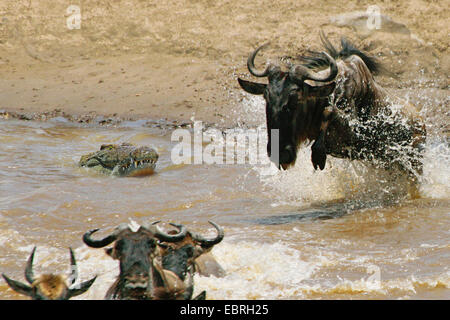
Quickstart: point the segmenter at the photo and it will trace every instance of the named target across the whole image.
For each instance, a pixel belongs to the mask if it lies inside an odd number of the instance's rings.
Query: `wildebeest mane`
[[[341,50],[339,51],[335,48],[331,42],[327,39],[323,32],[321,32],[320,37],[323,45],[328,54],[329,54],[335,59],[344,59],[352,55],[356,55],[360,57],[364,62],[370,71],[374,74],[380,73],[383,69],[381,65],[376,58],[368,55],[357,48],[344,37],[341,38]],[[318,51],[308,50],[308,55],[304,55],[297,57],[304,62],[303,65],[311,69],[316,68],[326,67],[330,64],[328,62],[322,53]]]

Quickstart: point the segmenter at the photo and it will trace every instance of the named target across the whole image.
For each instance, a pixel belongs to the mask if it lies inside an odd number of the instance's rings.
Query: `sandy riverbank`
[[[378,3],[371,1],[349,1],[344,4],[331,1],[235,1],[123,1],[83,1],[37,0],[0,2],[0,118],[12,117],[43,120],[56,116],[63,116],[72,121],[111,123],[125,119],[149,119],[180,123],[190,122],[193,118],[221,126],[250,125],[261,123],[248,112],[242,112],[243,93],[236,81],[237,76],[249,77],[246,68],[246,58],[249,52],[259,44],[271,40],[271,45],[256,62],[262,65],[265,59],[302,53],[307,49],[320,49],[319,30],[323,30],[336,45],[341,36],[346,36],[359,47],[377,57],[399,78],[379,77],[379,81],[384,85],[419,102],[424,91],[432,90],[434,98],[427,113],[431,116],[449,117],[448,108],[450,59],[449,54],[449,1],[386,1]],[[370,5],[378,5],[382,14],[391,17],[396,24],[382,26],[380,30],[366,34],[350,23],[340,26],[331,22],[336,15],[357,11],[366,11]],[[80,29],[69,29],[66,23],[72,16],[65,11],[71,5],[79,6],[81,16]]]

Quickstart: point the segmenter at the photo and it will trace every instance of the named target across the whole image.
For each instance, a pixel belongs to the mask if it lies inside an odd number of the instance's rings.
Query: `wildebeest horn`
[[[67,299],[69,299],[72,297],[80,295],[87,291],[92,285],[95,281],[97,277],[97,274],[96,276],[89,280],[81,283],[80,285],[75,288],[72,288],[68,290],[68,294]]]
[[[71,285],[73,285],[76,281],[78,277],[78,270],[75,257],[72,248],[69,248],[70,254],[71,273],[70,280]]]
[[[224,236],[224,232],[222,227],[211,221],[208,222],[215,227],[218,233],[217,236],[213,239],[207,239],[198,234],[191,232],[190,232],[193,239],[201,243],[203,247],[210,247],[219,243],[223,240]]]
[[[123,223],[116,228],[113,233],[106,237],[100,240],[95,240],[90,237],[93,233],[98,231],[100,229],[94,229],[87,232],[83,235],[83,242],[87,245],[94,248],[100,248],[105,246],[108,245],[116,240],[120,232],[128,228],[128,224],[124,223]]]
[[[96,276],[89,280],[81,283],[77,287],[69,289],[67,295],[67,299],[70,299],[72,297],[80,295],[87,291],[92,285],[95,281],[97,277],[97,274]],[[71,272],[70,281],[70,285],[68,286],[72,286],[76,281],[78,277],[78,270],[74,253],[72,249],[73,248],[69,248],[70,254]]]
[[[142,228],[143,226],[143,228],[148,230],[154,233],[155,228],[154,226],[160,222],[162,221],[160,220],[156,220],[158,221],[150,222],[152,223],[147,222],[141,225]]]
[[[4,274],[2,274],[2,275],[4,279],[11,288],[15,291],[30,297],[33,297],[33,289],[29,286],[21,282],[11,279]]]
[[[311,80],[321,82],[326,82],[334,80],[337,75],[338,71],[337,65],[335,59],[331,57],[328,53],[322,51],[322,53],[329,64],[330,70],[328,74],[323,75],[319,75],[313,71],[306,67],[301,65],[296,65],[292,67],[289,73],[291,78],[298,81],[302,82],[305,80]]]
[[[34,255],[36,250],[36,246],[35,246],[32,251],[27,262],[27,265],[25,271],[25,279],[31,284],[35,281],[33,270],[33,265]]]
[[[247,60],[247,66],[249,71],[253,76],[258,77],[265,77],[269,75],[269,71],[271,67],[270,63],[263,72],[261,72],[257,71],[254,65],[254,61],[256,54],[263,48],[270,44],[268,43],[264,43],[266,44],[261,45],[250,54]]]
[[[153,223],[149,226],[143,226],[146,228],[154,234],[156,238],[157,238],[162,241],[169,242],[176,242],[180,241],[184,239],[187,233],[187,228],[180,224],[170,223],[173,226],[179,229],[179,232],[176,234],[170,234],[166,233],[159,228],[160,227],[155,224],[159,223],[159,221]]]

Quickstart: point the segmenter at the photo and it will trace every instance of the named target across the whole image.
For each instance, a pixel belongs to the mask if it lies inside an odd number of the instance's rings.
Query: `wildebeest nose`
[[[125,277],[125,278],[128,282],[135,283],[141,282],[146,283],[149,275],[143,272],[135,272],[131,274]]]
[[[295,158],[295,154],[294,149],[291,145],[287,145],[284,149],[280,151],[280,163],[291,163]]]

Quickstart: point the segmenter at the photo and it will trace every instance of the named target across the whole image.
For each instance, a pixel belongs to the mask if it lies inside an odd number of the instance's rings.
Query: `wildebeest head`
[[[222,241],[224,237],[224,231],[222,227],[212,221],[208,222],[217,230],[217,235],[212,238],[207,238],[195,232],[188,230],[185,238],[181,241],[174,243],[161,243],[161,253],[164,269],[173,271],[183,280],[184,280],[188,267],[194,264],[195,259],[196,259],[203,254],[209,252],[214,246]],[[169,233],[173,233],[175,231],[169,231]]]
[[[61,275],[45,274],[35,277],[33,270],[33,263],[36,247],[34,247],[28,260],[25,272],[25,277],[30,286],[21,282],[13,280],[3,274],[3,277],[10,287],[15,291],[30,297],[34,300],[67,300],[75,296],[77,296],[87,291],[95,281],[96,277],[93,278],[74,287],[78,274],[76,262],[74,254],[71,248],[70,249],[71,266],[70,287],[66,285],[66,277]]]
[[[104,247],[114,242],[114,247],[106,249],[106,253],[112,257],[120,261],[120,273],[118,281],[112,293],[112,298],[127,299],[151,299],[153,294],[153,282],[151,270],[153,258],[158,254],[158,249],[157,245],[158,241],[175,242],[182,240],[186,234],[186,230],[183,226],[172,224],[179,228],[179,232],[172,235],[165,233],[154,224],[148,224],[140,226],[136,232],[132,231],[127,224],[122,224],[110,235],[100,240],[94,240],[90,236],[99,229],[96,229],[86,232],[83,237],[83,241],[90,247],[99,248]]]
[[[186,237],[181,241],[173,243],[162,242],[159,244],[161,248],[161,260],[158,267],[155,263],[155,270],[158,276],[156,282],[157,282],[159,298],[170,299],[191,299],[194,290],[193,283],[193,277],[195,270],[195,260],[201,255],[210,251],[213,246],[221,242],[224,237],[224,229],[212,221],[208,222],[217,230],[217,235],[213,238],[206,238],[199,234],[191,231],[187,231]],[[175,229],[168,232],[174,234]]]
[[[252,82],[238,78],[239,84],[246,92],[257,95],[263,95],[266,102],[266,115],[268,135],[267,152],[272,161],[279,167],[287,168],[295,163],[298,145],[303,141],[316,139],[319,132],[320,123],[319,113],[321,108],[313,107],[318,104],[323,106],[322,110],[326,106],[329,96],[334,89],[335,84],[317,85],[317,83],[324,83],[334,80],[338,72],[336,61],[326,52],[321,53],[330,68],[329,71],[314,72],[303,65],[291,65],[289,71],[283,72],[279,66],[269,63],[264,71],[258,71],[254,65],[254,60],[257,53],[268,44],[264,44],[250,54],[247,61],[247,68],[254,77],[268,77],[268,83],[264,84]],[[276,140],[272,145],[272,138],[278,138],[278,150],[272,150],[272,146],[277,147]],[[306,83],[307,80],[317,82],[313,85]]]

